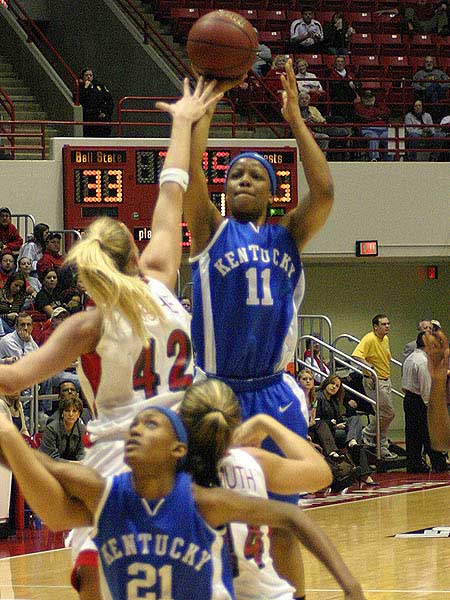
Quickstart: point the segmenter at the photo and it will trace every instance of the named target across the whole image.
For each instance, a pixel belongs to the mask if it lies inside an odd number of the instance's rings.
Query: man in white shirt
[[[431,384],[431,378],[428,368],[427,356],[424,350],[425,345],[423,338],[426,333],[422,331],[418,334],[416,342],[417,348],[406,359],[403,365],[402,388],[405,393],[404,401],[405,423],[405,435],[407,458],[407,473],[425,473],[429,470],[422,458],[422,452],[429,456],[433,470],[437,472],[443,472],[448,470],[445,458],[443,454],[432,449],[429,434],[427,420],[427,406],[430,398]]]
[[[403,364],[408,356],[413,353],[416,348],[417,348],[416,343],[416,338],[406,344],[402,354],[402,358],[401,362]],[[431,333],[433,329],[432,322],[428,319],[422,319],[417,325],[417,329],[418,333],[423,332]]]
[[[314,14],[312,10],[307,9],[302,12],[302,18],[293,21],[290,28],[290,37],[291,41],[298,49],[319,50],[324,37],[321,23],[313,18]]]

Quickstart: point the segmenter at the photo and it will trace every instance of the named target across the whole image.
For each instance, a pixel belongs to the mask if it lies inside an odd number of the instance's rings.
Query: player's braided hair
[[[197,484],[207,487],[219,486],[218,465],[230,444],[233,432],[240,422],[241,417],[239,404],[232,390],[224,383],[218,380],[211,379],[206,381],[194,384],[187,390],[179,411],[188,433],[188,450],[186,467]]]

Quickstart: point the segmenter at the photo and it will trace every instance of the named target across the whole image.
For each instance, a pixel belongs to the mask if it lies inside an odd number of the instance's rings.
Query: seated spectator
[[[1,255],[0,264],[0,288],[3,288],[7,279],[15,270],[15,261],[14,256],[11,251],[6,251]]]
[[[31,260],[32,266],[31,271],[33,274],[37,273],[37,263],[42,257],[45,247],[45,238],[49,231],[49,226],[44,223],[39,223],[34,226],[32,238],[25,242],[20,249],[18,259],[19,261],[22,257],[26,257]]]
[[[9,276],[3,288],[0,292],[0,316],[3,333],[0,335],[4,335],[14,331],[14,324],[19,313],[22,309],[26,300],[25,279],[24,273],[15,272]]]
[[[299,93],[304,92],[310,93],[311,95],[315,94],[317,96],[321,95],[325,93],[320,82],[315,74],[307,71],[309,65],[306,59],[300,58],[295,61],[295,69],[298,89]]]
[[[370,89],[364,89],[361,96],[357,96],[355,100],[355,113],[357,120],[368,124],[361,127],[361,132],[362,136],[369,138],[369,157],[371,161],[377,161],[380,159],[379,146],[387,147],[388,127],[386,122],[390,115],[390,110],[382,100],[378,100],[374,92]],[[388,160],[387,154],[382,160]]]
[[[37,270],[39,278],[46,271],[51,268],[55,269],[59,269],[63,266],[64,258],[61,253],[61,234],[54,232],[47,233],[45,240],[45,249],[41,258],[37,264]]]
[[[19,312],[14,324],[14,331],[3,336],[0,340],[0,358],[5,358],[14,357],[19,359],[28,353],[37,349],[38,347],[32,336],[33,324],[32,317],[25,312]]]
[[[336,55],[345,55],[349,54],[348,46],[350,38],[355,31],[344,19],[343,12],[339,11],[334,13],[330,21],[324,24],[323,31],[324,36],[323,47],[323,52]]]
[[[438,154],[433,152],[423,152],[418,153],[414,150],[422,148],[434,149],[437,145],[435,140],[426,138],[432,138],[439,134],[432,126],[433,122],[431,115],[423,110],[423,104],[421,100],[416,100],[413,105],[412,109],[405,115],[405,125],[406,147],[413,150],[412,152],[406,152],[406,158],[408,161],[427,160],[438,160]]]
[[[18,260],[18,271],[23,273],[25,277],[25,282],[27,297],[24,306],[24,310],[31,308],[34,299],[36,295],[40,290],[42,286],[38,278],[34,277],[30,275],[32,267],[32,262],[30,258],[24,256]]]
[[[259,43],[256,55],[256,58],[252,66],[253,72],[260,76],[264,76],[268,73],[271,68],[272,62],[272,53],[270,48],[266,44]]]
[[[323,31],[321,23],[313,18],[314,12],[309,9],[305,9],[302,13],[302,18],[294,20],[290,27],[290,39],[294,49],[294,51],[299,52],[299,51],[320,52],[323,39]]]
[[[413,85],[416,96],[425,103],[436,103],[440,101],[444,98],[450,85],[450,78],[445,72],[440,69],[435,67],[435,62],[433,56],[426,56],[424,60],[424,67],[416,72],[413,77]]]
[[[40,331],[37,332],[35,336],[35,340],[38,346],[42,346],[47,340],[56,328],[64,320],[70,315],[69,311],[65,307],[59,306],[54,309],[50,318],[43,325]]]
[[[288,59],[289,59],[289,55],[285,54],[280,54],[275,56],[272,64],[272,68],[268,71],[265,77],[265,82],[267,87],[275,94],[280,95],[280,104],[281,100],[282,85],[280,79],[280,75],[285,73],[285,65]]]
[[[76,385],[73,381],[65,380],[60,383],[59,389],[58,402],[58,406],[63,401],[70,399],[78,399],[82,402],[84,401],[80,398],[78,389]],[[92,414],[89,408],[83,403],[83,410],[80,418],[85,425],[92,419]],[[59,408],[49,417],[48,422],[53,419],[59,419],[60,415]]]
[[[30,435],[27,427],[24,413],[21,400],[20,399],[20,393],[9,395],[0,396],[0,412],[1,412],[11,419],[21,434],[30,437]]]
[[[82,459],[84,455],[83,435],[85,434],[86,428],[80,418],[83,410],[83,405],[81,400],[76,397],[66,397],[60,401],[58,418],[55,418],[48,421],[44,429],[41,444],[39,450],[45,453],[55,460],[62,460],[77,461]]]
[[[16,227],[11,222],[11,212],[9,208],[5,207],[0,208],[0,250],[4,253],[7,251],[17,255],[22,245],[23,241]]]
[[[345,56],[336,56],[333,68],[330,73],[329,80],[329,96],[331,103],[330,117],[329,122],[354,122],[354,101],[357,96],[356,86],[353,80],[353,75],[350,70],[346,65],[346,61]]]
[[[299,95],[299,105],[302,118],[311,130],[314,138],[319,146],[325,153],[328,148],[329,140],[329,135],[325,131],[320,129],[320,124],[326,123],[326,119],[322,115],[316,107],[310,106],[310,95],[306,92],[301,92]]]
[[[320,370],[324,374],[322,376],[314,371],[312,371],[314,375],[314,382],[318,385],[328,376],[330,372],[328,367],[322,359],[320,355],[320,344],[310,339],[306,339],[306,349],[304,353],[303,360],[309,365],[314,368]],[[314,332],[313,331],[312,335],[320,340],[320,335]]]
[[[42,273],[40,277],[42,288],[35,297],[34,304],[36,310],[46,315],[50,318],[52,315],[54,309],[62,304],[61,295],[57,289],[58,281],[58,276],[57,272],[53,267]]]
[[[371,485],[376,485],[371,476],[373,470],[369,465],[367,452],[363,447],[363,426],[360,418],[356,413],[357,404],[353,399],[349,400],[347,406],[347,415],[343,414],[345,392],[340,377],[333,373],[328,376],[321,384],[317,396],[317,409],[316,413],[317,417],[326,422],[335,438],[338,447],[345,445],[353,460],[360,468],[361,472],[361,481],[366,484]]]
[[[429,0],[415,0],[414,3],[408,3],[404,11],[404,20],[407,28],[407,32],[411,34],[430,34],[434,33],[444,36],[449,35],[449,10],[447,1],[440,1],[436,4]]]
[[[188,313],[191,313],[192,311],[192,303],[190,297],[186,296],[183,296],[180,301],[182,306],[183,306]]]

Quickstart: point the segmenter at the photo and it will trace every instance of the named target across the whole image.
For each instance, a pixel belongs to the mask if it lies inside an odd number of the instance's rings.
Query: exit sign
[[[356,240],[356,257],[367,256],[378,256],[378,241],[374,240]]]

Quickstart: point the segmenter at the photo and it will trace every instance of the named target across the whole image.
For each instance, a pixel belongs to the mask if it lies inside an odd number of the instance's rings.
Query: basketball
[[[189,33],[187,43],[187,50],[190,61],[198,73],[208,78],[221,79],[232,79],[241,77],[250,69],[255,59],[258,46],[257,33],[249,21],[239,14],[225,10],[215,10],[204,15],[194,23]]]

